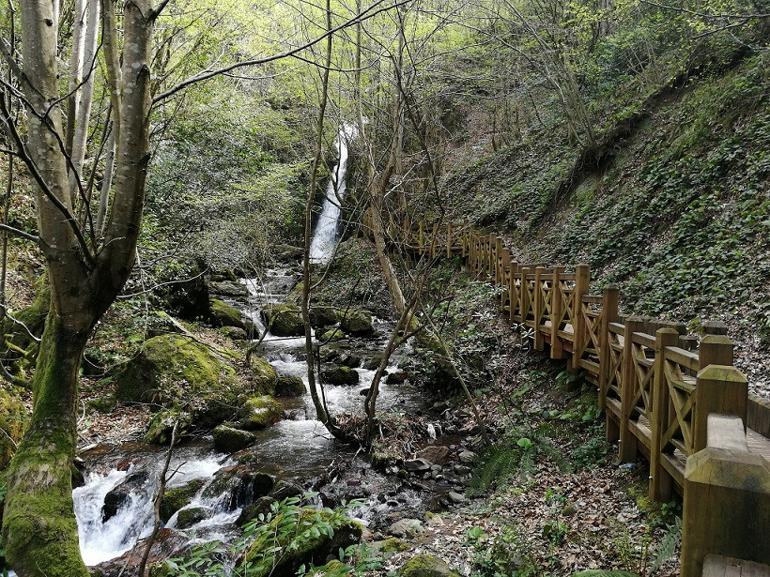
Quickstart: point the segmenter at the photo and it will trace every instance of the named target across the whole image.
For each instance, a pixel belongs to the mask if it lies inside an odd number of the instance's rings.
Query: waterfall
[[[349,154],[349,141],[356,136],[356,127],[351,124],[342,124],[335,143],[339,156],[339,160],[330,178],[322,208],[311,243],[310,258],[312,262],[324,264],[328,262],[332,257],[337,239],[338,227],[341,216],[341,208],[339,203],[344,197],[347,188],[346,178]]]

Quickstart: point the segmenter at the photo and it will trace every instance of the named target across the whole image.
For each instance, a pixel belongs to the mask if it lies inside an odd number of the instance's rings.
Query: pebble
[[[458,504],[465,502],[465,496],[459,493],[454,491],[450,491],[448,494],[448,497],[453,503]]]
[[[471,464],[476,460],[477,456],[473,451],[465,450],[460,453],[459,457],[461,462],[465,464]]]

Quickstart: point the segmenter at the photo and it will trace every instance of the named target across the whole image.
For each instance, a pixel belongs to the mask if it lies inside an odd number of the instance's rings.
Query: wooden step
[[[702,577],[770,577],[770,566],[742,560],[714,555],[707,555],[704,562]]]

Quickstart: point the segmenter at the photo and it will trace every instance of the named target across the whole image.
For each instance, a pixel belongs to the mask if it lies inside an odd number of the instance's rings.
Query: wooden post
[[[532,269],[528,267],[523,267],[521,270],[520,297],[519,304],[520,308],[521,322],[522,326],[526,326],[526,322],[527,312],[529,308],[529,300],[527,286],[528,282],[527,275],[530,274]]]
[[[698,373],[695,394],[695,405],[693,419],[694,451],[699,451],[707,446],[707,426],[709,414],[717,414],[735,416],[746,422],[748,401],[748,390],[747,379],[739,370],[732,366],[712,364],[704,368]]]
[[[634,462],[637,456],[638,448],[638,441],[630,429],[630,418],[633,407],[636,374],[633,355],[633,334],[639,330],[643,321],[638,317],[630,317],[625,320],[623,337],[624,343],[622,366],[621,399],[621,413],[619,421],[620,446],[619,457],[621,462],[626,463]]]
[[[699,349],[699,368],[703,369],[710,365],[732,365],[734,358],[733,350],[734,348],[734,343],[729,337],[722,335],[707,335],[701,341]]]
[[[508,275],[510,274],[511,266],[511,255],[509,249],[503,249],[501,253],[501,269],[502,271],[500,281],[502,287],[500,308],[504,313],[506,305],[510,303],[510,282],[508,282]]]
[[[611,363],[610,338],[609,325],[618,321],[619,315],[619,291],[617,287],[612,286],[606,288],[603,294],[601,324],[599,331],[599,395],[598,402],[601,409],[605,409],[608,386],[611,379],[611,374],[612,368]]]
[[[543,302],[544,298],[542,286],[542,278],[545,273],[545,268],[539,265],[535,270],[534,315],[534,349],[538,351],[544,350],[544,340],[541,331],[541,325],[544,306]]]
[[[551,335],[550,352],[551,359],[564,359],[563,342],[559,335],[561,314],[563,305],[562,300],[562,295],[560,287],[561,283],[560,277],[565,267],[554,267],[551,280],[551,324],[550,331]]]
[[[651,439],[650,446],[650,474],[649,495],[652,500],[659,501],[666,501],[670,498],[672,482],[671,478],[662,465],[662,438],[668,423],[668,414],[670,402],[665,367],[665,348],[677,346],[679,335],[678,331],[672,328],[661,328],[656,332],[655,361],[652,397]]]
[[[495,239],[495,284],[499,286],[504,283],[504,265],[503,258],[504,246],[502,237],[498,236]]]
[[[582,298],[589,292],[590,280],[590,267],[585,264],[579,264],[576,268],[576,282],[573,297],[574,317],[575,320],[573,328],[574,333],[573,350],[573,354],[571,366],[575,370],[579,369],[579,362],[583,352],[586,337],[585,330],[585,322],[582,310]]]
[[[511,262],[511,272],[509,282],[509,292],[510,304],[509,321],[513,324],[516,312],[519,305],[520,291],[517,290],[515,282],[517,277],[520,273],[520,268],[518,262]]]
[[[683,494],[683,528],[681,555],[681,577],[699,577],[707,575],[704,566],[707,556],[715,555],[759,563],[770,564],[770,478],[770,461],[749,451],[742,420],[713,414],[708,417],[708,437],[707,448],[689,457],[685,468]],[[722,567],[721,572],[712,572],[708,575],[740,575],[741,571],[726,573]],[[762,575],[759,571],[753,572],[747,568],[744,564],[743,575]],[[715,557],[709,557],[708,564],[716,562]]]
[[[487,280],[491,277],[494,284],[497,284],[497,272],[496,274],[497,266],[496,237],[494,234],[490,233],[487,239],[487,253],[488,257]]]

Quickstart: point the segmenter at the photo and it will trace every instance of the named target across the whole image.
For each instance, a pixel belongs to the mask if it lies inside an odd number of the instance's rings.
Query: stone
[[[278,376],[273,366],[265,358],[255,355],[251,355],[249,359],[249,364],[254,386],[254,390],[263,394],[273,394],[277,383]]]
[[[472,472],[472,468],[469,467],[465,465],[457,464],[453,467],[453,469],[456,474],[464,476],[469,474]]]
[[[223,280],[221,281],[213,281],[209,282],[209,292],[214,294],[231,297],[238,297],[243,298],[248,296],[248,288],[242,283],[229,280]]]
[[[373,335],[375,331],[372,321],[372,316],[368,312],[358,309],[339,310],[338,314],[340,321],[340,328],[345,332],[354,336],[369,336]]]
[[[385,355],[384,352],[378,352],[364,362],[363,367],[368,370],[374,370],[378,369],[381,362]]]
[[[396,537],[392,537],[371,543],[372,549],[386,557],[391,556],[397,553],[408,551],[410,547],[405,541]]]
[[[451,568],[446,562],[430,554],[419,554],[409,559],[402,567],[398,573],[400,577],[460,577],[459,573]]]
[[[359,356],[349,352],[339,354],[338,364],[350,368],[357,368],[361,366],[362,359]]]
[[[145,471],[138,471],[129,475],[120,483],[105,495],[104,502],[102,509],[102,519],[104,523],[116,515],[121,508],[127,503],[130,498],[131,494],[138,494],[142,492],[144,487],[150,479],[149,474]]]
[[[247,332],[243,328],[230,326],[226,326],[221,328],[219,332],[224,336],[232,340],[237,341],[241,341],[248,340],[248,336]]]
[[[306,388],[303,380],[301,377],[293,375],[282,375],[278,374],[275,385],[275,396],[279,398],[294,398],[303,396],[306,392]]]
[[[423,458],[417,458],[417,459],[406,461],[404,464],[404,468],[408,471],[412,473],[417,473],[429,471],[431,468],[431,463],[427,460]]]
[[[237,429],[226,425],[219,425],[213,431],[214,446],[216,450],[229,454],[236,452],[247,447],[255,442],[257,437],[252,432]]]
[[[298,485],[283,480],[279,480],[276,484],[270,495],[273,498],[278,501],[281,501],[288,498],[299,497],[304,494],[304,490]]]
[[[238,423],[239,428],[245,431],[252,431],[264,429],[278,422],[283,417],[283,407],[272,397],[265,395],[248,399],[241,410],[241,417]]]
[[[321,379],[323,383],[331,385],[340,385],[353,386],[359,384],[360,376],[355,370],[344,366],[328,366],[321,371]]]
[[[216,326],[221,327],[235,327],[251,333],[255,335],[255,327],[253,321],[244,317],[238,309],[230,305],[219,299],[211,299],[210,303],[212,323]]]
[[[475,462],[477,458],[477,454],[469,450],[465,450],[460,453],[459,457],[460,461],[464,464],[471,464]]]
[[[178,512],[176,523],[176,527],[183,530],[188,528],[208,518],[213,514],[213,510],[208,507],[191,507],[189,508],[183,509]]]
[[[272,304],[264,307],[262,311],[265,323],[268,327],[271,334],[281,337],[300,336],[304,336],[304,324],[300,307],[296,305],[288,304]]]
[[[433,445],[424,448],[417,453],[417,456],[431,463],[439,465],[444,465],[448,460],[450,452],[448,447],[441,445]]]
[[[172,433],[176,425],[176,439],[178,440],[190,430],[192,423],[192,415],[177,409],[166,409],[160,411],[153,416],[149,423],[143,439],[146,444],[167,445],[171,442]]]
[[[450,501],[456,504],[460,504],[465,502],[465,496],[462,494],[454,491],[450,491],[447,495]]]
[[[386,382],[388,384],[403,384],[408,378],[408,374],[404,371],[395,371],[387,375]]]
[[[321,329],[332,326],[337,324],[339,320],[337,311],[334,307],[321,305],[317,305],[310,308],[309,314],[310,318],[311,326],[316,329]]]
[[[326,343],[337,342],[345,339],[346,335],[338,328],[333,328],[324,332],[319,338],[320,342]]]
[[[224,496],[227,509],[232,510],[254,502],[259,498],[270,494],[275,485],[275,477],[252,469],[246,465],[235,465],[218,470],[212,482],[203,490],[202,497],[206,499],[220,499]]]
[[[160,508],[160,517],[164,524],[172,517],[175,512],[190,504],[192,500],[204,485],[205,481],[201,479],[197,479],[179,487],[167,488],[161,501]]]
[[[423,522],[417,519],[408,519],[402,519],[394,523],[388,528],[387,533],[396,537],[405,538],[411,538],[415,537],[424,531]]]

